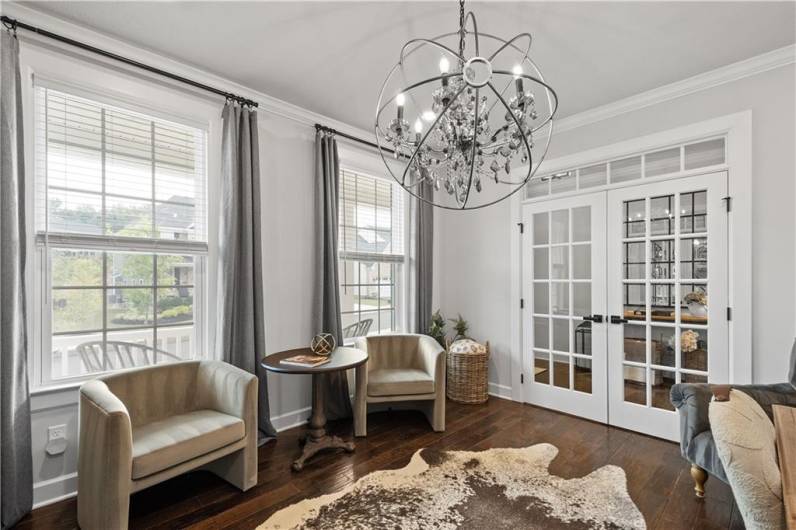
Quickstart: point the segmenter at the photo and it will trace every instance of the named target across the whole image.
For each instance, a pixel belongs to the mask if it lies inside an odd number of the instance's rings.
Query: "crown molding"
[[[2,1],[0,5],[0,12],[5,15],[47,30],[135,60],[252,99],[259,104],[259,111],[282,117],[310,126],[320,123],[345,133],[365,139],[370,139],[373,134],[360,128],[287,102],[162,54],[131,44],[112,36],[39,11],[28,6],[14,2]],[[73,54],[82,55],[127,71],[132,71],[141,76],[195,93],[197,89],[113,61],[27,31],[20,31],[20,40],[24,43],[37,43]]]
[[[712,70],[669,84],[575,114],[556,121],[554,127],[554,134],[556,134],[608,119],[714,87],[752,76],[796,62],[796,45],[793,44]]]

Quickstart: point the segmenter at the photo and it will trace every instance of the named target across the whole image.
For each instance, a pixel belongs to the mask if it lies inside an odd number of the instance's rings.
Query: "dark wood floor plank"
[[[675,444],[540,408],[491,397],[487,403],[480,405],[448,403],[446,432],[434,433],[420,412],[398,410],[373,413],[368,416],[368,437],[358,439],[355,453],[334,452],[322,453],[310,461],[301,473],[291,471],[291,462],[299,455],[299,440],[305,428],[299,427],[280,433],[278,439],[259,448],[258,485],[244,493],[206,471],[193,472],[135,494],[131,500],[130,528],[252,529],[278,510],[303,499],[338,491],[375,470],[402,468],[418,450],[425,448],[437,450],[482,450],[495,447],[524,447],[539,443],[549,443],[559,448],[549,472],[565,478],[582,477],[607,464],[617,465],[625,471],[629,493],[644,515],[650,529],[743,529],[743,524],[729,488],[714,477],[708,481],[706,498],[696,499],[688,467]],[[76,528],[76,500],[70,499],[34,511],[16,527],[21,530]],[[330,422],[329,431],[351,439],[351,421]]]

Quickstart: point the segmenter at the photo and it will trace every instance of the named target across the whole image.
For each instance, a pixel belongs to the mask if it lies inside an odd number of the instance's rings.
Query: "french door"
[[[524,366],[529,367],[526,400],[531,403],[603,422],[607,422],[606,331],[602,315],[606,306],[605,262],[605,194],[599,193],[530,204],[524,207],[524,226],[528,228],[528,244],[523,251],[523,296],[529,305],[524,312],[527,317],[524,326]]]
[[[728,381],[728,324],[726,315],[728,286],[727,217],[723,200],[727,193],[727,174],[723,172],[632,187],[608,192],[608,338],[609,423],[671,440],[677,440],[678,420],[669,396],[672,385],[682,382]]]
[[[672,385],[679,382],[728,381],[728,325],[726,315],[728,285],[727,220],[723,200],[727,193],[727,173],[720,172],[529,204],[523,207],[524,226],[528,228],[523,243],[523,298],[527,303],[523,318],[525,399],[530,403],[675,441],[678,433],[677,416],[668,396]]]

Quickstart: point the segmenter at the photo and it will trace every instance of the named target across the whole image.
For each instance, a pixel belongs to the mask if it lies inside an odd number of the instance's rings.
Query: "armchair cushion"
[[[367,388],[367,394],[371,396],[389,396],[410,395],[429,394],[435,392],[434,378],[424,370],[413,368],[404,368],[402,369],[377,369],[369,372]]]
[[[177,415],[133,428],[132,467],[132,479],[136,480],[153,474],[218,449],[242,439],[245,434],[245,424],[240,418],[212,410],[199,410]]]

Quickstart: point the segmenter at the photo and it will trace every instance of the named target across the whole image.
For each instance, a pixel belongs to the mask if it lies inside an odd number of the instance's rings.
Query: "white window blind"
[[[404,253],[404,196],[397,184],[389,180],[342,169],[339,180],[339,270],[341,315],[344,339],[372,334],[399,331],[402,326],[402,292]]]
[[[139,114],[38,85],[36,89],[37,113],[37,159],[38,181],[36,212],[38,232],[57,239],[66,234],[85,236],[83,240],[90,244],[100,238],[106,242],[119,239],[150,241],[144,245],[153,248],[171,248],[165,241],[188,241],[202,244],[193,248],[207,248],[206,205],[205,131]]]
[[[35,214],[40,266],[36,268],[41,295],[41,319],[37,319],[41,351],[39,371],[41,384],[115,370],[192,358],[204,351],[205,266],[208,247],[206,155],[206,131],[38,84],[35,88],[36,113],[35,128],[36,175]]]

